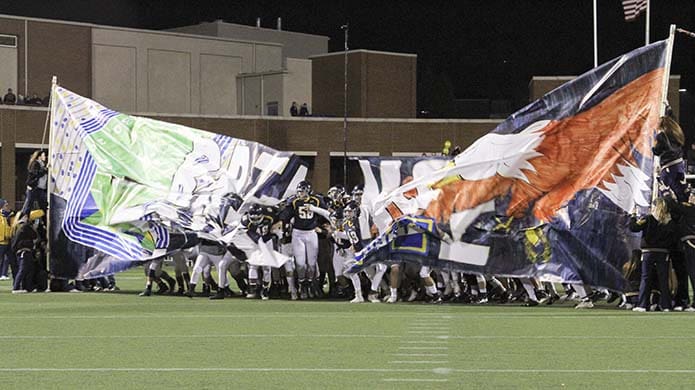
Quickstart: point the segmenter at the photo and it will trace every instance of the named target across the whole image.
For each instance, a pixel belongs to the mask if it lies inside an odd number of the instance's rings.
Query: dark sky
[[[0,13],[27,16],[78,21],[109,25],[151,29],[161,29],[220,19],[231,22],[253,25],[260,16],[264,27],[274,28],[276,17],[283,17],[283,29],[330,36],[329,51],[342,50],[343,38],[339,26],[347,22],[350,26],[350,48],[356,48],[414,53],[418,55],[419,90],[433,80],[444,80],[457,98],[482,98],[522,100],[528,96],[528,84],[532,75],[578,75],[593,67],[592,0],[540,0],[374,1],[205,1],[61,0],[41,1],[0,1]],[[598,24],[599,34],[599,63],[644,44],[644,15],[634,22],[628,23],[623,20],[621,0],[599,0]],[[695,0],[652,0],[651,19],[651,41],[667,38],[669,24],[674,23],[680,27],[695,30]],[[682,74],[682,83],[690,89],[695,89],[695,40],[678,34],[674,51],[672,74]]]

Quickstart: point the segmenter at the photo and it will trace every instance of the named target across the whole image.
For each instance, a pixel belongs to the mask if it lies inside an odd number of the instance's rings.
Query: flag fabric
[[[123,265],[104,267],[104,258],[126,263],[159,257],[191,244],[197,238],[219,241],[236,228],[241,214],[251,202],[273,205],[293,193],[297,183],[305,178],[307,168],[298,157],[290,153],[277,151],[258,143],[146,118],[121,114],[61,87],[55,87],[52,96],[49,176],[51,181],[51,270],[57,277],[74,278],[82,264],[92,254],[104,254],[99,259],[103,269],[120,270]]]
[[[632,21],[636,19],[643,11],[647,10],[648,4],[648,0],[622,0],[622,5],[623,5],[625,21]]]
[[[619,289],[623,286],[622,266],[640,239],[628,230],[629,214],[635,206],[646,209],[650,203],[653,160],[651,149],[659,119],[667,42],[660,41],[633,51],[591,70],[516,112],[441,168],[431,167],[409,175],[388,175],[402,178],[400,186],[394,189],[376,185],[378,191],[369,202],[373,220],[381,234],[376,240],[356,255],[357,262],[350,272],[356,272],[373,262],[402,260],[477,273],[521,277],[536,277],[551,281],[583,282],[590,285]],[[402,247],[398,241],[423,229],[412,220],[432,219],[436,226],[423,232],[428,238],[427,245],[407,245],[426,249],[422,253],[393,251]],[[375,160],[360,162],[366,178],[377,169]],[[383,166],[394,162],[378,162],[379,170]],[[365,179],[365,191],[370,180]]]

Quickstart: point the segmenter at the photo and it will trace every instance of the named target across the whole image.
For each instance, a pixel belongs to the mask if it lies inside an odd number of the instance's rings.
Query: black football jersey
[[[281,219],[286,221],[292,219],[293,221],[292,228],[300,230],[312,230],[318,227],[323,217],[318,214],[313,212],[310,208],[311,205],[321,208],[326,209],[325,203],[321,197],[314,195],[312,195],[307,198],[303,199],[295,197],[288,199],[286,206],[281,213]]]

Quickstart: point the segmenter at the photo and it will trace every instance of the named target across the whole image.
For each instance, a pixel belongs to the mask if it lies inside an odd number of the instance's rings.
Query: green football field
[[[514,305],[495,306],[403,304],[350,304],[346,302],[225,299],[221,301],[167,296],[137,297],[143,283],[140,269],[119,275],[118,282],[123,290],[117,293],[42,293],[11,295],[9,281],[0,282],[0,389],[61,388],[69,389],[88,388],[302,388],[361,389],[384,388],[413,389],[438,388],[695,388],[695,313],[634,313],[603,307],[581,311],[568,306],[522,307]]]

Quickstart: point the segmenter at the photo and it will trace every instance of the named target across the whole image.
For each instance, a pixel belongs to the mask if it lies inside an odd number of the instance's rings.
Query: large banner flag
[[[520,277],[532,276],[551,281],[581,282],[620,290],[624,282],[620,270],[638,241],[627,229],[628,215],[635,206],[649,207],[653,162],[651,147],[659,119],[668,42],[660,41],[628,53],[584,74],[518,111],[441,168],[401,177],[400,187],[380,189],[371,206],[373,219],[382,234],[356,256],[357,262],[351,273],[377,261],[409,261],[478,273]],[[366,177],[376,168],[364,169],[374,162],[363,162],[363,171]]]
[[[121,114],[61,87],[55,87],[52,95],[50,157],[51,221],[51,272],[58,277],[72,278],[76,276],[79,266],[86,261],[90,247],[99,256],[100,274],[107,274],[126,268],[131,261],[159,257],[188,245],[198,237],[221,242],[237,225],[241,214],[251,202],[273,205],[293,193],[297,183],[305,178],[307,170],[295,154],[274,150],[261,144],[151,119]],[[81,269],[79,273],[94,275],[93,269]],[[107,262],[103,259],[119,260],[120,264]]]

